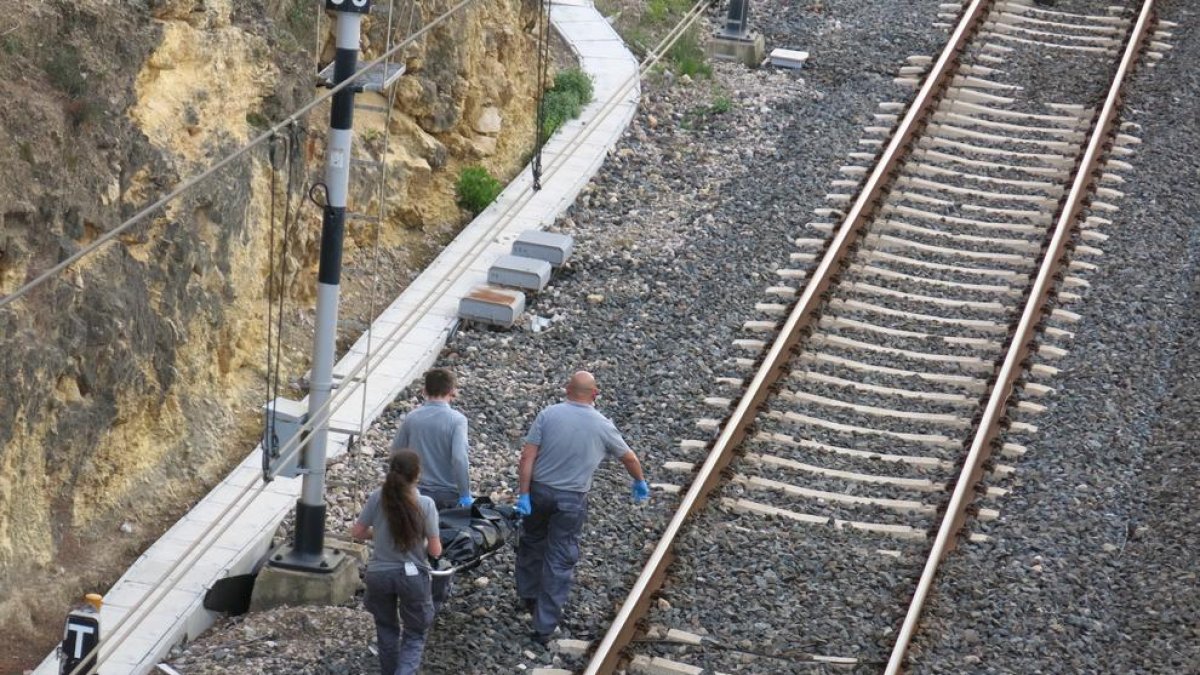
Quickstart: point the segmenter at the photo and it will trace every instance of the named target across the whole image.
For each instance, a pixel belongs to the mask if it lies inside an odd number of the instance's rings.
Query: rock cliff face
[[[272,173],[265,144],[0,313],[0,634],[31,639],[29,653],[41,653],[53,640],[64,608],[79,592],[109,583],[126,561],[253,445],[263,398]],[[149,0],[115,3],[104,0],[56,0],[20,8],[17,28],[0,37],[0,182],[0,295],[10,293],[312,99],[313,46],[332,54],[329,17],[318,20],[311,0]],[[348,265],[377,243],[395,257],[429,231],[447,232],[467,217],[454,204],[453,183],[463,165],[482,164],[504,178],[517,172],[532,144],[536,4],[528,0],[478,0],[402,53],[407,69],[391,102],[378,95],[360,95],[361,102],[393,106],[391,113],[359,111],[357,152],[387,168],[387,184],[365,172],[353,183],[351,210],[384,215],[382,222],[352,221],[348,230]],[[314,287],[320,210],[300,209],[283,279],[292,308],[287,321],[303,325]],[[306,164],[296,168],[293,210],[305,179],[320,176],[328,105],[317,107],[298,132]],[[393,40],[451,8],[451,0],[394,0]],[[284,368],[294,378],[306,369],[307,330],[294,328]],[[386,2],[367,23],[366,57],[374,57],[387,42]],[[284,208],[286,176],[275,172],[276,219]],[[0,647],[0,671],[19,661]]]

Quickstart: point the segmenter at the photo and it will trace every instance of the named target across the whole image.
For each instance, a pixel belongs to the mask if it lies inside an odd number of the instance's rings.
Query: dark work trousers
[[[374,616],[382,675],[414,675],[419,669],[428,631],[433,622],[434,610],[430,592],[430,575],[425,568],[416,568],[416,574],[408,575],[404,569],[392,571],[368,571],[365,576],[366,588],[365,607]]]
[[[580,555],[579,540],[587,515],[587,493],[559,490],[535,483],[530,488],[532,512],[523,519],[517,555],[516,570],[517,593],[524,600],[534,600],[533,629],[544,636],[551,634],[559,623],[570,589],[576,564]]]
[[[459,497],[456,490],[448,489],[439,489],[419,488],[419,493],[434,500],[436,508],[440,511],[446,509],[457,508]],[[453,575],[437,576],[432,579],[432,596],[435,613],[439,612],[451,593],[454,579]]]

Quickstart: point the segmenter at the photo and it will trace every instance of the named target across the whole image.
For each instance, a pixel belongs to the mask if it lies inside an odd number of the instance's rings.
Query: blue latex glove
[[[515,505],[515,509],[517,513],[523,516],[528,516],[532,513],[532,508],[529,494],[522,494],[519,495]]]
[[[635,480],[632,484],[632,496],[635,503],[641,503],[647,501],[650,495],[649,486],[645,480]]]
[[[473,497],[469,494],[461,496],[458,502],[458,507],[470,507],[474,501]]]

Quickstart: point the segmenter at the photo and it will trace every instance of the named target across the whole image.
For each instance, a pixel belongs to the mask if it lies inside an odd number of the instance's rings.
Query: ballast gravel
[[[631,128],[571,212],[553,228],[577,237],[577,258],[530,306],[527,314],[550,320],[544,331],[528,323],[510,332],[471,330],[459,333],[438,361],[460,375],[460,406],[471,421],[473,487],[499,501],[512,498],[521,437],[539,408],[558,400],[562,382],[577,367],[595,371],[602,391],[599,409],[611,416],[643,460],[652,483],[684,483],[686,476],[663,470],[664,461],[698,461],[700,455],[679,448],[679,440],[706,437],[694,420],[724,415],[701,401],[705,395],[732,395],[714,385],[713,377],[730,374],[731,341],[748,336],[741,330],[781,268],[799,268],[788,260],[794,237],[820,237],[805,226],[852,152],[879,103],[912,95],[891,81],[906,55],[935,55],[945,35],[932,28],[938,3],[827,2],[765,2],[754,5],[769,46],[809,50],[814,56],[799,74],[716,64],[712,81],[656,76],[645,83],[642,106]],[[1096,354],[1081,347],[1094,338],[1115,367],[1098,368],[1080,385],[1061,384],[1021,465],[1038,454],[1055,461],[1083,436],[1091,442],[1075,459],[1096,459],[1086,501],[1049,502],[1045,476],[1076,481],[1067,467],[1017,474],[987,547],[965,546],[945,576],[951,593],[975,602],[966,611],[936,602],[931,611],[935,639],[917,645],[914,664],[931,672],[975,672],[987,669],[959,653],[963,644],[994,660],[993,672],[1056,672],[1057,663],[1095,664],[1102,651],[1087,613],[1056,623],[1037,620],[1043,590],[1021,566],[997,565],[990,551],[1011,546],[1015,562],[1075,551],[1057,607],[1071,594],[1102,592],[1081,582],[1091,548],[1070,539],[1094,537],[1101,529],[1064,523],[1063,513],[1101,518],[1105,505],[1125,492],[1099,480],[1107,466],[1131,487],[1140,479],[1118,446],[1152,438],[1154,404],[1169,386],[1153,371],[1167,362],[1139,349],[1146,338],[1164,354],[1179,332],[1170,304],[1183,302],[1196,242],[1188,238],[1182,200],[1191,193],[1153,161],[1139,167],[1122,208],[1157,199],[1128,230],[1112,227],[1103,265],[1082,305],[1109,297],[1088,338],[1082,327],[1066,363],[1092,364]],[[815,672],[812,653],[860,657],[860,672],[876,672],[893,628],[876,610],[905,600],[904,580],[919,570],[921,543],[893,541],[882,554],[879,538],[839,531],[839,554],[830,557],[827,536],[783,521],[715,512],[698,521],[716,527],[710,536],[693,530],[682,543],[704,554],[674,573],[702,579],[712,595],[729,598],[722,608],[692,598],[697,586],[667,587],[654,610],[677,627],[714,636],[711,650],[648,644],[644,651],[732,672]],[[184,673],[377,673],[370,616],[356,604],[346,607],[284,609],[231,618],[169,660]],[[580,668],[582,660],[543,648],[528,638],[528,616],[516,609],[511,551],[462,576],[430,635],[424,673],[510,673],[541,667]],[[675,508],[676,498],[658,490],[644,508],[630,505],[625,473],[611,464],[597,474],[576,582],[563,625],[567,637],[593,641],[601,636]],[[1177,593],[1137,594],[1170,575],[1182,552],[1195,549],[1195,527],[1164,528],[1152,547],[1124,553],[1150,569],[1129,570],[1119,598],[1107,601],[1106,636],[1129,635],[1124,653],[1111,657],[1129,668],[1081,668],[1103,672],[1182,672],[1196,649],[1176,640],[1186,635],[1188,597],[1195,608],[1195,577],[1176,576]],[[403,414],[420,402],[412,386],[350,453],[329,467],[329,534],[344,535],[369,491],[379,484],[391,435]],[[1158,532],[1156,504],[1165,497],[1173,517],[1190,517],[1187,479],[1162,467],[1154,491],[1125,506],[1146,524],[1141,536]],[[1160,100],[1154,107],[1175,165],[1187,166],[1196,129],[1163,124],[1171,106]],[[1145,397],[1098,408],[1075,404],[1077,385],[1100,398],[1115,378],[1117,394],[1133,396],[1122,381],[1144,381]],[[1117,611],[1121,605],[1150,609],[1152,596],[1169,606],[1170,619],[1142,621]],[[1136,271],[1138,262],[1160,253],[1177,265],[1148,280]],[[1151,335],[1117,333],[1152,309]],[[849,579],[861,584],[838,597],[809,590]],[[1022,503],[1050,510],[1048,522],[1016,516]],[[1147,639],[1175,655],[1158,662],[1137,643]],[[1119,290],[1143,284],[1138,304],[1122,305]],[[1138,256],[1120,259],[1118,230]],[[1186,467],[1186,445],[1174,442],[1176,467]],[[769,594],[782,580],[796,583],[787,597]],[[718,497],[750,496],[739,486],[727,486]],[[822,635],[796,637],[801,626],[824,627]],[[1142,181],[1142,167],[1162,172],[1163,180]],[[1176,628],[1159,639],[1159,624]]]

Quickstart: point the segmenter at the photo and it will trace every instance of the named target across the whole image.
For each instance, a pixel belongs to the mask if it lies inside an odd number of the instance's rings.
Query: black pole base
[[[300,571],[326,574],[334,572],[346,559],[345,552],[337,548],[324,548],[316,554],[301,554],[292,544],[282,544],[270,554],[267,562],[268,566]]]

